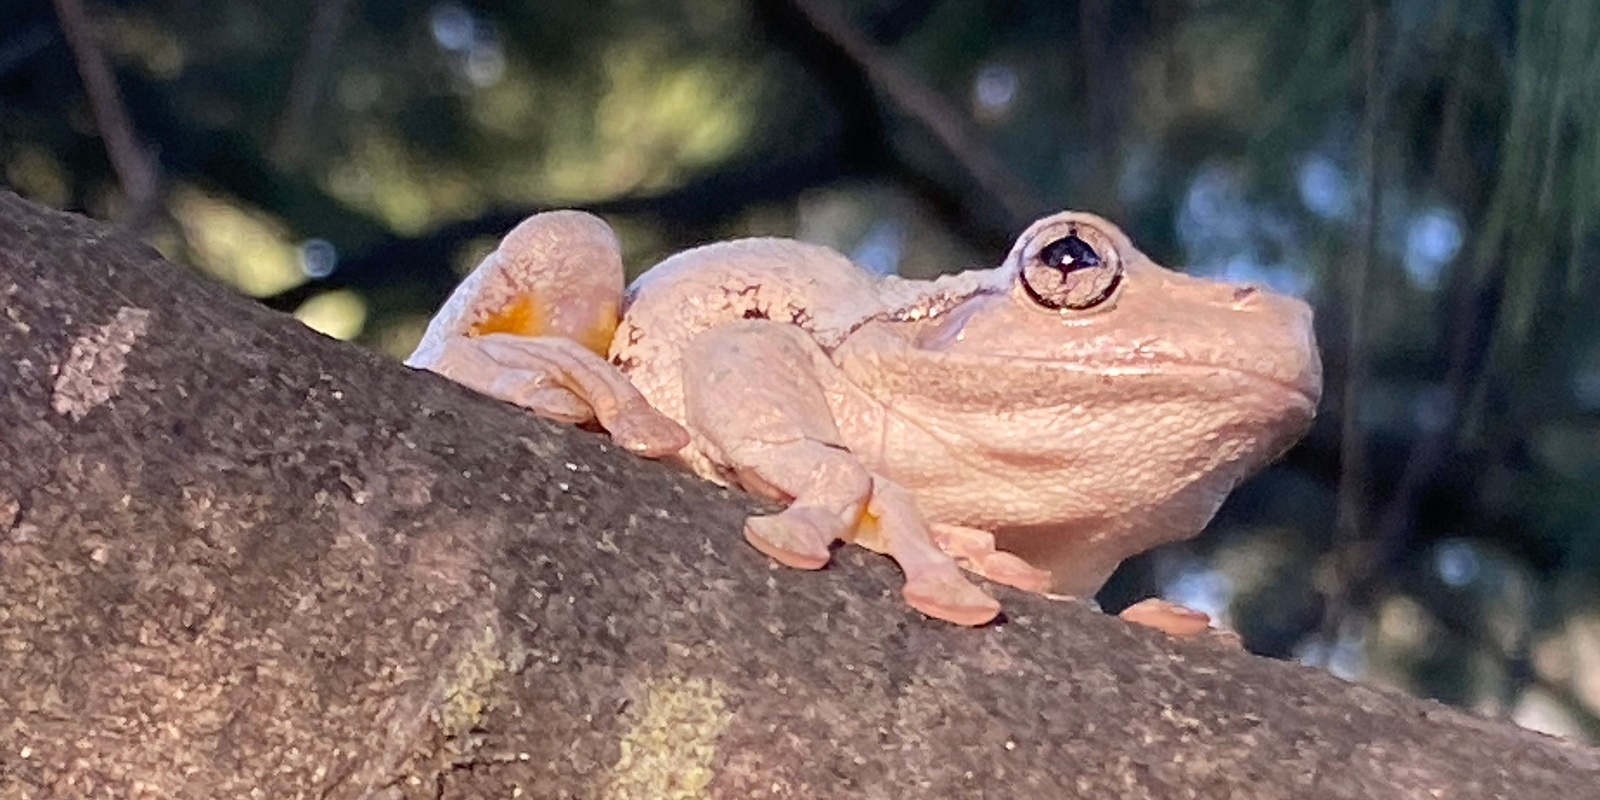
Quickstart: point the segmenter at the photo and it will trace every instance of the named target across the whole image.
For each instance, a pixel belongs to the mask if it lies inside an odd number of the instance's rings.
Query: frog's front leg
[[[542,416],[573,423],[598,422],[620,445],[643,456],[662,456],[677,452],[687,443],[687,433],[655,409],[604,356],[617,325],[623,275],[616,239],[605,222],[582,212],[562,211],[534,215],[517,226],[459,287],[435,316],[407,365],[431,370],[483,394],[524,407]]]
[[[936,544],[964,568],[989,580],[1034,593],[1046,593],[1052,580],[1050,572],[1033,566],[1015,555],[996,548],[994,536],[987,531],[948,523],[934,523],[930,526]]]
[[[729,323],[697,335],[683,356],[686,421],[709,458],[731,469],[742,488],[789,504],[783,512],[747,519],[745,537],[758,549],[788,566],[816,570],[828,562],[833,541],[855,541],[893,557],[905,574],[904,597],[911,606],[927,615],[966,625],[982,625],[998,614],[999,603],[965,578],[954,561],[934,544],[926,524],[905,489],[869,472],[842,442],[818,371],[835,369],[815,342],[802,329],[782,323],[755,320]]]

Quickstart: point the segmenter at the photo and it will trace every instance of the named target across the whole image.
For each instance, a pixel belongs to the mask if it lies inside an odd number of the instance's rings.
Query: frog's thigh
[[[433,371],[483,394],[527,408],[540,415],[570,422],[598,421],[620,445],[641,455],[660,456],[676,452],[687,443],[687,435],[676,423],[655,411],[636,389],[604,356],[617,324],[618,303],[622,290],[622,269],[615,236],[602,220],[580,212],[562,211],[534,215],[517,226],[456,289],[430,323],[407,365]]]
[[[743,321],[720,326],[697,335],[683,355],[684,396],[687,425],[703,438],[709,456],[732,469],[743,488],[791,504],[784,512],[748,519],[745,536],[761,551],[789,566],[816,569],[828,563],[830,544],[851,534],[869,498],[872,485],[871,475],[844,447],[816,371],[823,353],[805,332],[793,326],[765,321]]]

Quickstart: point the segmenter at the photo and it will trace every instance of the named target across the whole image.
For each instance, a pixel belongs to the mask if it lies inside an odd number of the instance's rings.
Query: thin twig
[[[111,67],[96,39],[91,22],[81,0],[52,0],[64,34],[74,55],[97,126],[105,143],[108,157],[117,176],[128,205],[123,222],[137,232],[152,218],[159,200],[160,184],[160,167],[154,151],[139,139],[121,96]]]
[[[288,99],[275,131],[269,151],[271,159],[282,169],[297,166],[306,153],[307,130],[321,95],[339,41],[351,0],[323,0],[317,3],[307,34],[306,42],[291,79]]]
[[[1383,102],[1378,49],[1383,16],[1377,0],[1366,0],[1363,18],[1363,64],[1365,105],[1361,133],[1366,186],[1357,233],[1361,237],[1346,284],[1346,360],[1340,404],[1340,466],[1334,535],[1335,573],[1326,588],[1327,604],[1319,637],[1327,652],[1331,652],[1351,606],[1353,585],[1362,581],[1371,561],[1363,553],[1368,482],[1364,432],[1360,423],[1359,405],[1366,372],[1365,331],[1369,278],[1377,256],[1378,215],[1381,198],[1378,133]]]
[[[905,70],[888,54],[847,21],[834,5],[824,0],[786,0],[815,29],[830,40],[850,59],[856,63],[869,82],[883,97],[926,129],[993,202],[1014,220],[1029,221],[1040,215],[1046,206],[1036,191],[1017,176],[981,138],[972,123],[954,109],[936,92]]]

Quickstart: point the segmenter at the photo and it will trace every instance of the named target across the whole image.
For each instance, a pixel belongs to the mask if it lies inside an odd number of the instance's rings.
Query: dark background
[[[1192,273],[1263,282],[1316,304],[1329,387],[1317,425],[1299,449],[1235,494],[1206,535],[1129,564],[1100,598],[1110,609],[1155,592],[1217,612],[1257,653],[1294,658],[1560,733],[1600,742],[1600,3],[1591,1],[1089,0],[525,0],[521,2],[303,0],[299,2],[13,0],[0,6],[0,180],[31,198],[126,223],[164,251],[332,334],[403,356],[444,294],[501,233],[530,211],[573,204],[601,212],[619,229],[635,271],[670,251],[714,238],[760,233],[797,236],[833,245],[866,263],[916,276],[991,264],[1032,217],[1064,206],[1095,210],[1117,221],[1157,260]]]

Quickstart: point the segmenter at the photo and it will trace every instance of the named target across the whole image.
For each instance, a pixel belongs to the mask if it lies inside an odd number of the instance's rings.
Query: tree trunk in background
[[[422,797],[684,797],[1516,798],[1570,800],[1594,791],[1600,753],[1425,702],[1342,682],[1316,670],[1252,657],[1208,642],[1175,642],[1080,607],[998,590],[1009,620],[978,631],[927,621],[904,607],[890,563],[849,549],[820,574],[774,568],[741,540],[741,518],[758,504],[610,447],[601,436],[555,426],[329,338],[188,273],[103,225],[1,194],[0,215],[0,795]]]

